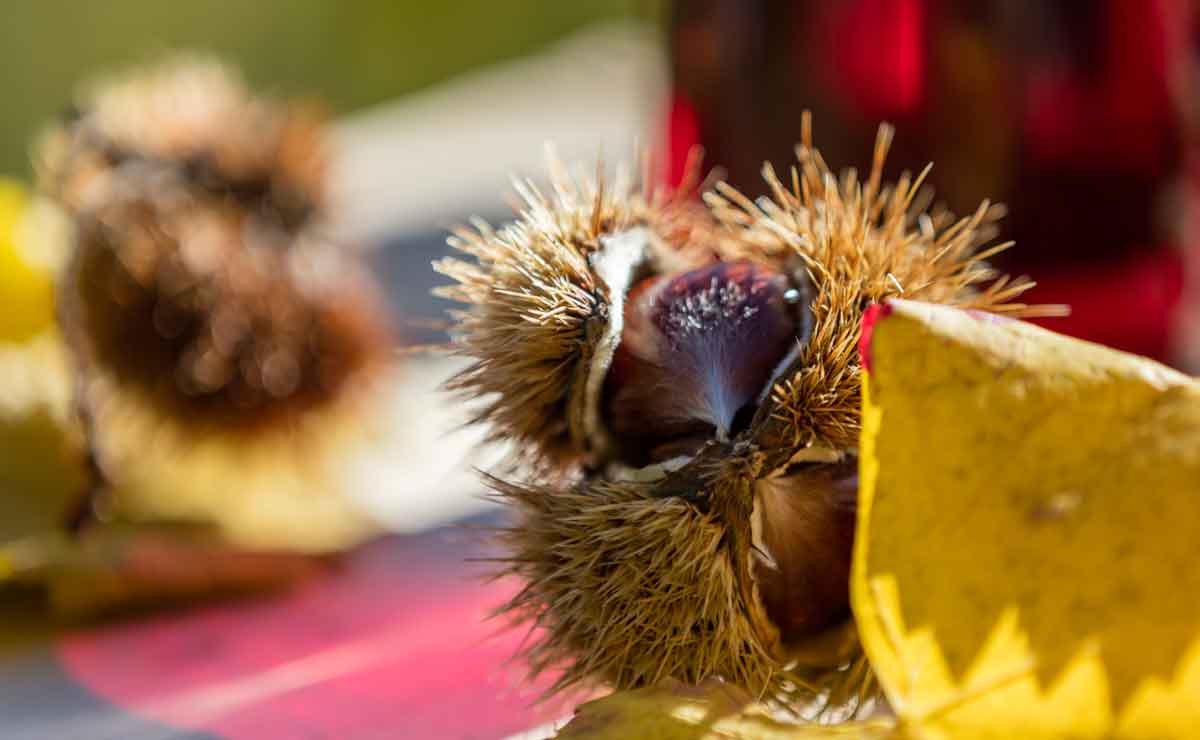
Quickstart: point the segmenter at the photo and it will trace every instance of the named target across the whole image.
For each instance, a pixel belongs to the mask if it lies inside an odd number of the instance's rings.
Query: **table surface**
[[[478,524],[495,524],[494,517],[414,535],[385,537],[349,554],[333,570],[288,591],[145,615],[134,619],[57,632],[28,627],[20,637],[10,633],[0,647],[0,736],[7,738],[306,738],[499,738],[539,726],[569,711],[569,706],[536,703],[538,686],[525,683],[519,665],[511,659],[525,633],[485,618],[515,587],[511,582],[482,583],[485,566],[467,561],[487,553]],[[10,600],[0,607],[10,625],[34,623],[34,605]]]

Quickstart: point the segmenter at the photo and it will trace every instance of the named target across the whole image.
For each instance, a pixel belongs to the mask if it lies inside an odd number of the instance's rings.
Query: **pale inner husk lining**
[[[602,455],[611,445],[610,436],[603,422],[601,412],[601,396],[606,377],[622,335],[624,319],[624,305],[626,294],[637,271],[646,262],[653,237],[648,229],[639,227],[601,238],[602,248],[590,258],[593,269],[608,291],[609,305],[608,324],[594,348],[584,387],[583,421],[586,438],[593,453]]]

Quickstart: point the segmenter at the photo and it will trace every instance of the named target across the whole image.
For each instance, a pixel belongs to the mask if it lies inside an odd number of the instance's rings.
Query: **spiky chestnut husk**
[[[230,70],[212,61],[178,57],[154,68],[95,84],[80,98],[77,111],[46,133],[36,157],[41,187],[71,223],[68,263],[58,285],[59,317],[74,366],[76,410],[83,432],[87,484],[64,522],[72,532],[94,524],[104,509],[123,519],[197,521],[240,545],[318,551],[342,548],[374,532],[376,526],[352,503],[346,464],[390,431],[387,392],[392,345],[385,304],[356,252],[331,243],[320,234],[325,213],[325,136],[321,121],[306,107],[252,96]]]
[[[310,108],[254,96],[230,68],[208,58],[176,57],[149,68],[95,83],[81,95],[74,114],[48,131],[37,154],[40,186],[66,213],[75,228],[71,256],[60,289],[60,314],[86,388],[97,384],[136,403],[149,403],[163,421],[198,431],[235,434],[291,426],[305,413],[328,405],[386,352],[388,335],[383,303],[353,253],[324,243],[316,234],[325,201],[326,146],[323,126]]]
[[[552,465],[533,472],[529,483],[492,481],[500,496],[516,509],[516,523],[503,534],[508,550],[503,571],[525,580],[525,589],[500,611],[541,627],[527,651],[532,671],[564,670],[556,688],[599,682],[627,689],[670,677],[692,683],[715,675],[800,712],[818,698],[824,705],[860,706],[871,684],[864,660],[851,649],[815,655],[816,644],[830,642],[848,615],[846,578],[853,525],[853,458],[859,430],[860,369],[856,349],[862,312],[870,303],[897,296],[1012,314],[1031,312],[1012,300],[1030,284],[996,277],[983,260],[1007,244],[985,249],[998,209],[984,204],[969,218],[957,220],[916,200],[923,176],[884,187],[881,176],[892,129],[882,127],[870,175],[861,184],[852,171],[837,179],[812,148],[807,118],[790,187],[765,171],[774,195],[755,204],[727,186],[707,196],[708,213],[687,212],[690,239],[672,241],[638,189],[601,196],[595,184],[557,182],[554,201],[527,189],[528,211],[512,226],[463,234],[454,243],[479,258],[476,265],[451,260],[440,267],[462,284],[444,293],[470,305],[460,318],[458,346],[477,363],[453,382],[459,393],[490,395],[478,419],[496,425],[496,437],[515,437]],[[726,261],[749,260],[771,274],[784,276],[805,299],[794,346],[771,377],[749,425],[726,440],[716,433],[694,454],[637,468],[612,440],[592,379],[609,375],[610,362],[628,336],[623,293],[640,280],[700,274],[706,250]],[[649,213],[651,217],[607,218],[612,214]],[[633,261],[622,251],[651,256]],[[679,247],[690,260],[672,257]]]
[[[459,348],[475,362],[454,379],[449,388],[476,407],[472,422],[490,425],[493,440],[513,440],[526,463],[546,468],[565,469],[586,460],[601,460],[605,441],[596,437],[598,402],[603,379],[588,372],[598,362],[606,368],[619,340],[609,329],[620,312],[627,280],[659,263],[696,266],[712,258],[710,231],[715,222],[688,199],[694,182],[673,193],[651,190],[624,171],[613,181],[572,176],[550,156],[552,195],[546,196],[530,181],[515,183],[524,203],[518,219],[498,230],[481,221],[456,231],[448,243],[474,259],[443,259],[433,267],[458,283],[436,290],[437,295],[469,305],[473,310],[455,313]],[[608,265],[597,263],[598,256],[615,256]]]
[[[1032,306],[1014,300],[1034,285],[1029,279],[997,274],[985,260],[1012,246],[1011,242],[989,245],[1004,208],[984,201],[970,217],[958,218],[941,207],[929,208],[931,192],[921,190],[932,164],[916,177],[904,172],[895,184],[883,183],[883,168],[894,130],[881,125],[871,169],[864,183],[851,168],[836,177],[812,145],[810,122],[806,115],[797,152],[798,164],[785,184],[767,164],[762,173],[773,195],[754,202],[722,183],[705,197],[714,216],[727,228],[723,249],[726,258],[750,257],[781,269],[794,269],[797,263],[806,270],[817,293],[812,302],[813,336],[771,393],[771,402],[764,405],[757,420],[768,426],[758,437],[763,446],[785,452],[812,447],[855,448],[860,430],[860,383],[857,346],[861,313],[872,303],[899,297],[1017,316],[1059,313],[1059,308]]]
[[[246,212],[289,230],[299,228],[326,206],[327,145],[323,116],[315,104],[281,101],[253,95],[234,70],[214,59],[196,56],[177,56],[133,73],[100,80],[83,89],[71,111],[43,136],[37,159],[42,189],[74,208],[95,208],[96,200],[108,197],[108,178],[116,170],[139,173],[148,180],[167,175],[184,180],[197,192],[238,204]]]
[[[77,350],[87,370],[109,377],[114,387],[138,394],[157,408],[162,417],[201,431],[247,433],[292,425],[298,417],[331,404],[363,373],[379,363],[389,346],[382,303],[355,260],[329,244],[281,233],[256,233],[239,211],[196,202],[183,191],[170,194],[160,191],[109,203],[99,212],[80,214],[76,247],[62,291],[64,307],[73,307]]]

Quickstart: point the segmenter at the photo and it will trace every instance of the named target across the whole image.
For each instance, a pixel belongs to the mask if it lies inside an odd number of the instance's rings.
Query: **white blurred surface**
[[[356,503],[373,519],[388,531],[412,533],[481,513],[495,506],[486,496],[476,469],[490,469],[505,456],[506,450],[498,446],[481,447],[484,431],[477,427],[464,427],[468,410],[450,400],[439,388],[465,361],[441,355],[410,356],[397,373],[398,379],[384,412],[395,421],[386,426],[392,431],[382,443],[363,450],[348,466],[345,490],[350,491]]]
[[[476,212],[494,213],[504,207],[511,175],[540,176],[545,142],[552,142],[564,160],[593,162],[602,152],[609,161],[629,159],[638,145],[654,145],[666,98],[667,63],[654,28],[632,22],[618,22],[585,29],[538,54],[476,72],[415,95],[349,117],[338,128],[339,164],[334,176],[342,217],[337,225],[340,233],[357,240],[374,241],[400,231],[447,227]]]

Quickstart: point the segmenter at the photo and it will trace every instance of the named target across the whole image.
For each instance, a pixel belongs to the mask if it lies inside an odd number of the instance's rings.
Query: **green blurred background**
[[[407,2],[398,0],[214,0],[4,0],[0,25],[0,174],[27,175],[29,141],[46,119],[65,109],[78,82],[110,68],[147,60],[167,51],[184,48],[215,52],[241,66],[252,83],[282,92],[318,94],[339,114],[412,92],[472,68],[524,54],[591,22],[634,16],[650,17],[658,6],[650,0],[445,0],[438,2]]]

